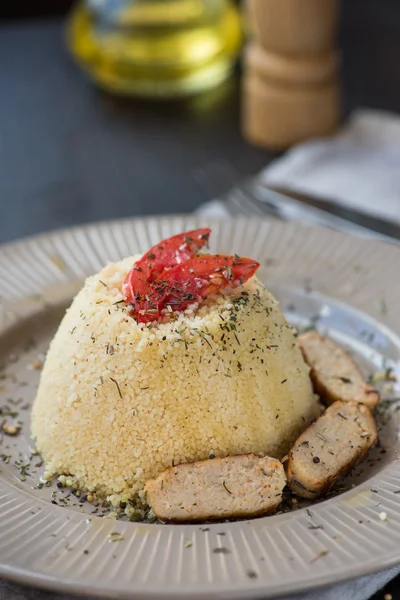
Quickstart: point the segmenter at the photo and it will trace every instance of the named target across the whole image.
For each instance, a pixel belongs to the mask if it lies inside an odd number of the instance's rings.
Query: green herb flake
[[[310,562],[310,564],[314,564],[316,562],[320,559],[326,556],[330,552],[327,550],[323,550],[317,554]]]
[[[108,542],[117,542],[122,541],[125,539],[123,533],[113,532],[107,535]]]
[[[231,495],[233,495],[233,492],[229,490],[227,486],[226,485],[225,481],[223,481],[223,486],[227,492]]]
[[[203,338],[210,348],[212,348],[212,347],[209,341],[206,336],[208,334],[206,334],[202,331],[197,328],[193,328],[192,331],[196,332],[199,336]]]
[[[110,377],[110,380],[114,382],[113,383],[116,385],[118,392],[118,393],[121,399],[122,399],[122,395],[120,387],[118,383],[114,378]]]
[[[223,554],[225,555],[230,554],[231,551],[228,548],[224,547],[217,547],[213,549],[212,552],[216,554]]]
[[[232,279],[232,271],[230,267],[228,265],[225,270],[225,274],[227,279]]]

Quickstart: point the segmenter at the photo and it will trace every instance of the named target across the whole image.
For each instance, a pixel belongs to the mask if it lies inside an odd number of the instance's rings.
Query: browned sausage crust
[[[325,404],[329,405],[336,401],[355,401],[365,404],[371,409],[375,408],[379,401],[379,392],[374,388],[367,384],[364,376],[356,364],[347,352],[330,339],[312,331],[300,335],[298,339],[305,360],[311,368],[310,374],[316,393],[318,393]]]
[[[297,440],[290,451],[285,464],[289,486],[296,495],[306,498],[315,499],[323,495],[337,479],[347,474],[356,464],[362,460],[369,450],[378,441],[378,434],[375,420],[370,410],[366,405],[355,402],[342,402],[338,401],[328,407],[324,414],[306,429]]]
[[[211,520],[264,515],[275,511],[281,501],[282,491],[286,483],[286,478],[283,466],[277,459],[248,454],[206,460],[167,468],[154,480],[147,481],[145,486],[148,501],[155,515],[161,520],[178,522]]]

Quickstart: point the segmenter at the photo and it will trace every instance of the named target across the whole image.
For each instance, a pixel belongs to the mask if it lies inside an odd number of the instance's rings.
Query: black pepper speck
[[[246,573],[247,577],[254,579],[258,577],[258,575],[254,570],[249,569]]]

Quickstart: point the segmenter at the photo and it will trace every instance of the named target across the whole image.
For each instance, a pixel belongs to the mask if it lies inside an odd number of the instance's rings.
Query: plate
[[[400,562],[400,471],[398,434],[400,430],[396,383],[383,385],[386,402],[380,412],[381,445],[343,486],[346,491],[309,507],[300,503],[290,511],[266,518],[206,525],[171,525],[134,523],[95,516],[91,505],[59,506],[56,486],[37,488],[41,471],[40,457],[31,456],[32,445],[29,435],[29,413],[40,373],[36,368],[68,304],[86,276],[100,269],[106,262],[145,250],[164,237],[202,225],[213,227],[212,250],[243,254],[261,260],[260,277],[278,298],[289,319],[297,326],[313,324],[350,348],[366,373],[393,367],[400,381],[400,314],[398,308],[400,281],[395,269],[400,259],[398,247],[316,228],[265,220],[230,220],[216,221],[180,216],[103,223],[51,233],[3,246],[0,251],[0,403],[3,419],[8,411],[17,412],[23,429],[17,437],[0,436],[0,575],[20,582],[61,591],[132,598],[268,598],[321,586],[376,571]]]

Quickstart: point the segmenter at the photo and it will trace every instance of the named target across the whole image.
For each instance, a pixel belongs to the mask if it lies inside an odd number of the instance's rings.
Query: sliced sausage
[[[329,405],[338,400],[347,401],[356,401],[364,404],[373,409],[379,403],[379,392],[374,388],[367,384],[364,376],[349,354],[332,340],[313,331],[301,334],[298,339],[305,360],[311,368],[310,374],[316,393],[318,393],[325,404]]]
[[[167,468],[154,480],[147,481],[145,487],[149,504],[157,517],[164,521],[199,521],[263,515],[274,512],[281,502],[282,491],[286,483],[286,476],[281,462],[273,458],[247,454],[206,460]]]
[[[338,401],[328,407],[324,414],[320,417],[303,432],[292,447],[285,462],[288,484],[294,493],[300,497],[315,499],[323,495],[339,477],[346,475],[356,464],[362,460],[372,446],[377,443],[378,437],[376,422],[370,410],[366,405],[355,402],[342,402]]]

